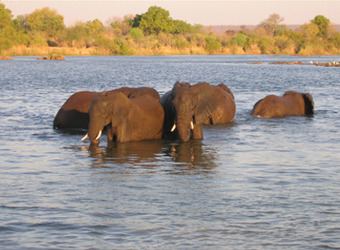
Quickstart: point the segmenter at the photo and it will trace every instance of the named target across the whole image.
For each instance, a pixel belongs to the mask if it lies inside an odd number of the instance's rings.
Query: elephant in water
[[[227,86],[223,84],[216,86],[204,82],[193,85],[186,83],[176,82],[172,89],[172,90],[163,95],[160,100],[165,112],[164,135],[167,136],[179,138],[181,141],[185,142],[191,139],[203,139],[203,131],[202,124],[220,124],[232,121],[236,111],[236,107],[233,94]]]
[[[281,96],[269,95],[262,99],[257,102],[254,106],[251,113],[254,117],[255,116],[266,118],[272,118],[288,116],[299,115],[310,115],[314,114],[314,104],[313,97],[308,93],[300,93],[293,91],[286,91],[282,97]]]
[[[100,95],[100,92],[80,91],[82,92],[77,92],[72,95],[68,99],[63,105],[55,116],[53,124],[53,128],[58,129],[88,129],[89,118],[89,114],[88,114],[91,103],[94,98]],[[106,92],[109,94],[120,92],[128,97],[138,97],[146,95],[149,95],[159,100],[160,96],[156,90],[152,88],[144,87],[136,88],[122,87],[122,88],[111,90]]]
[[[89,112],[89,116],[90,120],[89,125],[88,134],[84,136],[83,141],[88,136],[92,144],[99,144],[99,139],[105,126],[107,126],[107,131],[108,141],[126,142],[131,141],[139,141],[149,139],[160,139],[162,136],[164,117],[164,111],[157,98],[147,95],[139,97],[128,98],[127,96],[120,92],[108,94],[107,92],[104,92],[93,100]]]

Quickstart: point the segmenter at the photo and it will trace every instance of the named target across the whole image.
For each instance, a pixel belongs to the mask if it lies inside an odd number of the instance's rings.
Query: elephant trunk
[[[103,127],[105,127],[97,124],[93,124],[90,122],[89,126],[88,135],[90,139],[91,143],[95,144],[99,144],[100,140],[100,136],[102,135]]]
[[[179,138],[182,142],[186,142],[190,140],[191,135],[191,131],[193,128],[194,127],[192,119],[188,119],[187,117],[178,116],[177,121],[177,129]]]

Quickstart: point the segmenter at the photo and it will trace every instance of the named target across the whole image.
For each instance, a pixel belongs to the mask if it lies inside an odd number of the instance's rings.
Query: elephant
[[[288,91],[282,96],[269,95],[262,99],[257,102],[254,106],[251,112],[251,115],[266,118],[275,118],[287,116],[302,115],[314,115],[314,103],[312,95],[308,93],[301,93],[294,91]]]
[[[88,129],[89,118],[89,114],[88,114],[91,103],[94,98],[100,95],[101,92],[79,91],[70,96],[57,113],[54,119],[53,128],[58,129]],[[108,91],[107,92],[108,94],[120,92],[129,97],[137,97],[147,95],[149,95],[158,100],[160,99],[158,92],[152,88],[145,87],[135,88],[124,87]]]
[[[99,140],[103,130],[107,125],[107,133],[108,141],[124,142],[145,140],[150,139],[159,139],[162,137],[164,117],[164,110],[157,99],[149,95],[129,98],[125,94],[118,92],[109,94],[104,92],[92,100],[89,112],[89,124],[88,133],[83,138],[83,140],[89,137],[92,144],[99,144]]]
[[[205,82],[198,83],[194,85],[187,83],[176,82],[171,91],[169,91],[162,96],[160,100],[165,112],[164,131],[164,137],[171,137],[180,139],[180,141],[185,142],[191,139],[203,139],[203,124],[219,124],[228,123],[232,121],[234,117],[236,109],[236,105],[234,100],[234,96],[232,92],[226,85],[222,84],[215,86]]]

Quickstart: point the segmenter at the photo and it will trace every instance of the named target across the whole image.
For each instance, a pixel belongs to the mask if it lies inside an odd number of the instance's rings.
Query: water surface
[[[326,62],[340,59],[336,57],[221,56],[153,56],[147,57],[67,57],[65,61],[39,61],[32,57],[17,57],[12,61],[0,61],[0,243],[1,249],[66,249],[70,248],[87,249],[175,248],[230,249],[340,249],[340,124],[339,120],[340,106],[340,68],[320,67],[309,65],[269,65],[274,61],[313,61]],[[83,90],[100,91],[127,86],[135,87],[146,86],[155,88],[162,94],[171,89],[176,81],[197,82],[206,81],[213,84],[225,83],[234,92],[237,108],[235,119],[231,124],[205,127],[203,140],[184,143],[162,140],[108,144],[104,135],[98,148],[80,140],[84,133],[66,133],[52,129],[53,119],[59,108],[72,93]],[[287,90],[312,93],[315,103],[315,115],[310,117],[301,116],[272,119],[255,118],[249,115],[254,103],[268,94],[282,95]],[[264,64],[248,64],[260,61]]]

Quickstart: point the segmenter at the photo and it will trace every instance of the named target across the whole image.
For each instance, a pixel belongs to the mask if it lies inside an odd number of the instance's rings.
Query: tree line
[[[249,30],[243,25],[240,30],[233,30],[220,34],[211,33],[202,25],[197,24],[192,25],[184,21],[171,18],[169,11],[156,6],[151,6],[145,13],[138,15],[127,15],[122,18],[114,18],[105,25],[97,19],[86,22],[79,22],[74,25],[66,27],[63,16],[49,8],[38,9],[29,14],[13,17],[10,10],[6,8],[4,4],[0,3],[0,54],[17,55],[23,55],[37,52],[39,47],[42,51],[57,49],[65,54],[76,54],[86,52],[95,55],[158,55],[181,54],[282,54],[305,55],[340,54],[340,33],[333,28],[329,19],[321,15],[316,16],[313,20],[300,26],[299,30],[292,30],[282,23],[284,19],[277,14],[272,14],[254,29]]]

